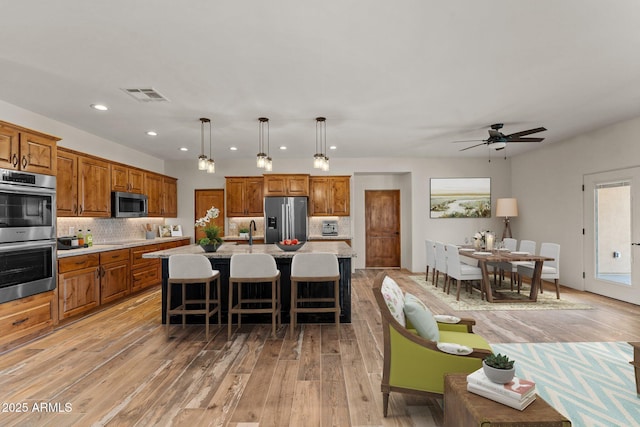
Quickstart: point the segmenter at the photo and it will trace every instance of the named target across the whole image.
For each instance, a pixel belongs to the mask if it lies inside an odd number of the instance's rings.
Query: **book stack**
[[[483,369],[481,368],[467,376],[467,390],[471,392],[511,407],[522,411],[534,401],[536,397],[535,388],[535,383],[529,380],[521,379],[514,377],[511,382],[504,384],[500,384],[490,381],[484,373]]]

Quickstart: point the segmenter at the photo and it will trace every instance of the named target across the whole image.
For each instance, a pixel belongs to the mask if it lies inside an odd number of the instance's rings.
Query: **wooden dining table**
[[[542,268],[544,261],[553,261],[553,258],[541,256],[508,251],[504,250],[483,251],[465,247],[459,247],[459,255],[467,257],[477,260],[482,273],[481,287],[483,287],[486,295],[487,301],[493,303],[526,302],[536,302],[538,293],[541,285],[541,278]],[[534,262],[534,271],[531,283],[531,287],[528,299],[511,298],[503,293],[492,290],[488,268],[488,264],[507,262],[513,262],[515,261],[529,261]]]

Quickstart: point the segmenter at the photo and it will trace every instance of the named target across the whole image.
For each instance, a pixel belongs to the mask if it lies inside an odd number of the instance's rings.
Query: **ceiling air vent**
[[[124,91],[135,99],[141,102],[151,102],[170,101],[162,95],[153,88],[125,88]]]

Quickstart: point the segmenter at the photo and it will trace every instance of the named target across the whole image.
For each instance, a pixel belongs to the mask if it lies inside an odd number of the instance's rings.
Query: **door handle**
[[[632,243],[631,244],[631,245],[640,246],[640,243],[636,242]]]

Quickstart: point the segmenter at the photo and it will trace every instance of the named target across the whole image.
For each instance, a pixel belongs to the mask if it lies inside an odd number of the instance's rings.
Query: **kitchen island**
[[[340,279],[340,296],[341,314],[340,319],[342,323],[351,323],[351,259],[356,256],[352,248],[344,242],[328,242],[306,242],[298,251],[292,252],[283,251],[274,244],[239,245],[232,243],[225,243],[215,252],[206,253],[199,245],[192,245],[144,254],[143,258],[160,258],[162,262],[162,322],[165,323],[166,311],[166,299],[168,272],[168,258],[174,254],[201,254],[209,258],[213,269],[220,271],[223,321],[226,321],[228,301],[228,286],[231,256],[235,254],[254,253],[266,253],[273,256],[281,273],[280,277],[282,317],[283,323],[288,323],[290,306],[290,275],[292,258],[297,253],[325,252],[336,254],[339,263]],[[333,323],[333,315],[329,313],[305,313],[299,315],[299,323]],[[243,295],[248,296],[263,297],[264,288],[256,284],[245,285]],[[243,315],[242,321],[248,323],[271,323],[270,316],[260,315]],[[193,287],[187,291],[187,297],[197,299],[203,297],[201,287]],[[332,292],[332,286],[314,287],[314,295],[326,296],[326,292]],[[187,323],[204,323],[204,317],[200,315],[187,316]],[[179,301],[180,291],[178,287],[172,287],[172,301]],[[174,316],[172,322],[181,323],[179,316]],[[307,292],[302,286],[301,292]]]

